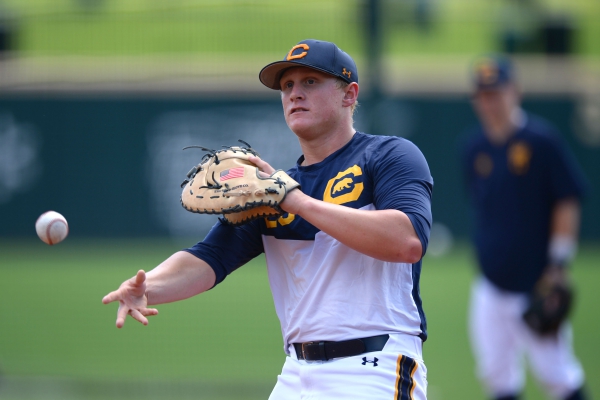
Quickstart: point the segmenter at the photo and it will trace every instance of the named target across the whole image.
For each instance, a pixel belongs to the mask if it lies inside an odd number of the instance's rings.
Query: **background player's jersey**
[[[578,198],[582,196],[585,184],[583,175],[555,131],[542,119],[528,115],[523,126],[502,146],[493,145],[484,134],[480,125],[464,149],[463,159],[467,185],[474,209],[474,242],[482,272],[489,280],[502,289],[518,292],[526,292],[531,290],[548,264],[547,254],[552,209],[558,200],[573,196]]]
[[[235,228],[217,223],[205,240],[188,250],[208,262],[217,274],[217,282],[222,281],[228,273],[264,251],[267,263],[269,279],[277,314],[280,320],[286,350],[289,343],[316,340],[340,340],[389,333],[401,332],[426,338],[426,322],[419,293],[421,262],[413,264],[384,262],[352,250],[292,213],[277,218],[263,219]],[[288,173],[301,184],[302,191],[313,198],[349,207],[368,210],[385,209],[399,209],[408,215],[422,243],[424,253],[427,246],[431,222],[431,195],[433,182],[425,159],[416,146],[407,140],[395,137],[372,136],[357,132],[349,143],[319,163],[304,167],[300,165],[303,158]]]

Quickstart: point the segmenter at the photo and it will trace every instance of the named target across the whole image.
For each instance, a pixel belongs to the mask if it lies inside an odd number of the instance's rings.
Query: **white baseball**
[[[53,211],[47,211],[38,218],[35,224],[37,234],[41,240],[50,245],[58,244],[66,238],[69,232],[68,224],[64,216],[57,212]]]

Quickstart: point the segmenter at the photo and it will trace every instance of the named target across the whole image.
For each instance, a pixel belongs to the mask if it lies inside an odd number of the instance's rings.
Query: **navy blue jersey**
[[[473,207],[475,225],[473,238],[480,266],[484,275],[497,286],[508,291],[526,292],[531,290],[548,264],[548,248],[552,210],[557,201],[571,197],[582,198],[586,184],[583,174],[557,132],[541,118],[528,115],[524,124],[504,145],[496,146],[489,141],[479,126],[464,148],[463,163],[468,191]]]
[[[376,260],[347,247],[298,216],[287,213],[279,217],[263,218],[238,227],[231,227],[218,222],[204,240],[187,251],[206,261],[215,271],[218,283],[234,270],[263,252],[266,258],[271,288],[286,343],[314,340],[336,340],[396,332],[401,332],[426,338],[426,324],[419,292],[421,261],[415,264],[393,263]],[[357,132],[349,143],[319,163],[301,167],[303,157],[299,159],[296,166],[286,172],[299,183],[304,193],[318,200],[364,210],[396,209],[405,213],[410,219],[425,251],[427,247],[432,219],[431,210],[432,180],[427,163],[419,149],[408,140],[396,137],[374,136]]]

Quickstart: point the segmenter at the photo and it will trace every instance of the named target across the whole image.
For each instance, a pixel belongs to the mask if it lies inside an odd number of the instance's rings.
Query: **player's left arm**
[[[580,201],[577,197],[569,197],[557,201],[553,208],[551,216],[550,237],[548,253],[549,264],[546,273],[546,279],[559,280],[565,280],[565,268],[570,264],[576,253],[579,233],[581,208]]]
[[[421,259],[423,250],[421,242],[408,216],[401,211],[389,209],[383,210],[361,210],[321,201],[306,195],[298,190],[293,190],[280,206],[286,211],[300,216],[316,227],[354,250],[380,260],[394,262],[416,263]]]
[[[575,242],[578,240],[581,208],[579,199],[575,197],[571,197],[557,201],[552,211],[551,232],[551,237],[563,237]]]
[[[588,190],[588,183],[584,173],[574,156],[558,134],[554,133],[548,136],[546,141],[541,142],[542,155],[548,167],[549,188],[555,201],[551,212],[549,245],[548,246],[548,271],[564,278],[565,274],[565,267],[569,266],[575,256],[578,244],[581,213],[581,203]]]
[[[305,194],[300,190],[292,190],[280,206],[286,211],[300,216],[317,228],[349,247],[359,252],[380,260],[394,262],[415,263],[419,261],[423,254],[423,246],[410,218],[407,214],[397,209],[363,210],[330,203],[315,199]],[[263,172],[270,174],[275,170],[262,159],[257,158],[252,160]]]

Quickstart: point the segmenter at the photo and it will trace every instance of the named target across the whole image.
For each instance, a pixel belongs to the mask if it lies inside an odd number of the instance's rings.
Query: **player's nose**
[[[298,84],[294,84],[290,91],[289,95],[291,100],[303,99],[305,96],[304,92],[302,89],[302,85]]]

